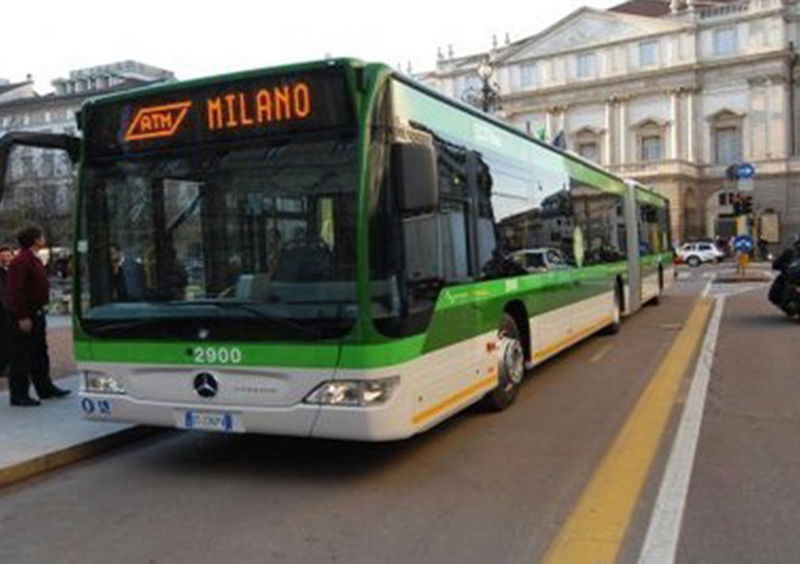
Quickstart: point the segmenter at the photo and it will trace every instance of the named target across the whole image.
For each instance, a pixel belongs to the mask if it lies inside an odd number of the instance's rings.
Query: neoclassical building
[[[70,71],[68,77],[53,80],[54,92],[40,96],[33,88],[33,83],[28,76],[25,82],[14,83],[0,78],[0,136],[9,131],[30,131],[79,135],[75,115],[85,100],[91,97],[172,79],[175,75],[170,71],[129,60],[89,68]],[[49,238],[60,244],[65,243],[68,238],[74,179],[73,168],[67,156],[56,151],[46,151],[29,148],[17,148],[12,155],[7,180],[7,190],[0,205],[0,241],[7,240],[20,223],[35,221],[45,226]]]
[[[523,130],[550,140],[560,135],[569,149],[615,172],[650,185],[671,199],[674,237],[677,241],[717,235],[727,236],[741,228],[743,217],[737,218],[732,203],[736,189],[752,190],[756,218],[779,217],[781,244],[800,231],[800,167],[798,149],[796,49],[800,49],[800,7],[795,0],[693,1],[632,0],[609,10],[581,8],[542,32],[512,43],[497,45],[489,52],[463,57],[440,54],[436,69],[418,78],[450,96],[467,100],[483,83],[476,69],[488,56],[500,94],[498,116]],[[726,180],[728,166],[750,162],[757,172],[753,181]]]

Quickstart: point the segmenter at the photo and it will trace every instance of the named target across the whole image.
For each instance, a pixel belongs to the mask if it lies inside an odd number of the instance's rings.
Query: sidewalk
[[[152,432],[150,429],[121,424],[91,422],[81,419],[80,401],[77,396],[78,376],[72,376],[60,380],[58,385],[74,392],[66,398],[42,401],[42,406],[27,408],[9,406],[8,392],[0,392],[0,489],[43,472],[73,463]]]

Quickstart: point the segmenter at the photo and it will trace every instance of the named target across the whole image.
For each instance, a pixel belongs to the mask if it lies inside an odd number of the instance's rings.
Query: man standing
[[[64,397],[71,392],[56,387],[50,378],[44,307],[49,300],[49,284],[44,266],[35,253],[46,245],[42,230],[34,225],[23,229],[17,235],[20,251],[8,267],[6,294],[6,305],[11,318],[10,341],[10,369],[9,378],[10,400],[12,406],[37,406],[40,402],[30,397],[29,389],[31,381],[40,399]]]
[[[13,251],[11,247],[7,245],[0,245],[0,377],[3,376],[8,365],[9,357],[10,320],[5,305],[7,270],[9,265],[13,258]]]

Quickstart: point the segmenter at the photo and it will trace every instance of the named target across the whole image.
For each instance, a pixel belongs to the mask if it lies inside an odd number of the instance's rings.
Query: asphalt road
[[[693,302],[705,283],[703,268],[677,284],[659,307],[648,307],[626,321],[619,335],[594,337],[534,371],[511,409],[498,415],[471,409],[422,436],[398,443],[368,444],[255,436],[228,436],[167,432],[103,456],[0,492],[0,562],[257,562],[440,563],[535,562],[543,558],[642,391],[687,318]],[[767,394],[752,384],[734,384],[743,360],[728,354],[721,381],[712,381],[715,411],[704,428],[679,551],[680,562],[776,561],[754,557],[762,542],[783,542],[767,555],[800,554],[798,541],[777,538],[800,529],[800,515],[794,502],[800,493],[800,443],[796,438],[798,385],[779,361],[765,377],[775,389]],[[795,338],[782,320],[755,298],[751,310],[728,309],[719,347],[737,349],[745,336],[724,330],[745,323],[742,331],[761,330],[761,323],[781,333],[780,339]],[[636,561],[669,443],[660,451],[620,553],[620,562]],[[742,512],[755,508],[760,530],[742,536]],[[776,507],[779,526],[772,530],[759,519]],[[755,354],[746,370],[760,370]],[[672,432],[680,410],[669,424]]]

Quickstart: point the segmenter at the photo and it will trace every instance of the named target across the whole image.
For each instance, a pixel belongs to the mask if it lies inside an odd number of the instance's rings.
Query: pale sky
[[[67,75],[69,70],[131,59],[174,71],[179,79],[184,79],[322,58],[329,54],[334,57],[349,56],[405,67],[410,60],[414,73],[435,68],[437,46],[445,51],[451,43],[457,56],[484,51],[490,47],[494,33],[502,43],[507,32],[513,41],[537,33],[583,5],[602,9],[618,4],[623,0],[581,0],[531,1],[491,0],[480,4],[445,0],[404,0],[400,2],[360,2],[353,0],[326,1],[252,2],[225,0],[182,2],[143,0],[128,2],[82,0],[38,2],[34,0],[5,0],[0,19],[0,77],[19,82],[32,73],[39,94],[51,91],[51,79]]]

